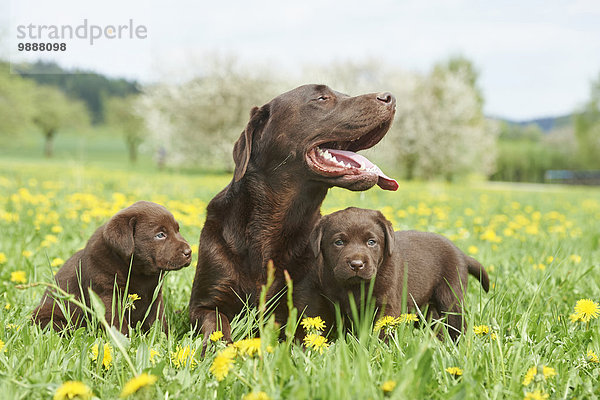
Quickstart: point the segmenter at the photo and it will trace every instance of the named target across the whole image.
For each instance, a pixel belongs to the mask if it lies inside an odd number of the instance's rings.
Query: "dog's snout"
[[[395,97],[389,92],[382,92],[377,95],[377,100],[378,100],[386,104],[390,104],[391,105],[395,104]]]
[[[353,271],[359,270],[364,268],[365,264],[362,260],[358,260],[356,259],[348,262],[348,263],[350,267]]]

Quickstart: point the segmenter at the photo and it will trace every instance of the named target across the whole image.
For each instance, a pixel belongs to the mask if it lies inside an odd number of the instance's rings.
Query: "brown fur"
[[[317,259],[317,266],[310,275],[298,285],[294,297],[297,308],[301,311],[305,309],[305,316],[321,316],[330,327],[335,321],[334,304],[338,303],[344,316],[350,316],[349,295],[354,297],[358,305],[361,300],[360,284],[375,279],[373,293],[377,308],[385,315],[398,316],[403,312],[402,307],[403,301],[409,311],[429,305],[433,315],[446,316],[450,336],[455,340],[465,327],[462,315],[462,300],[467,287],[468,274],[474,275],[481,283],[486,293],[489,288],[489,280],[486,271],[480,263],[460,250],[447,238],[433,233],[413,231],[393,231],[391,224],[379,211],[361,209],[352,207],[323,217],[311,235],[312,248]]]
[[[131,262],[131,271],[128,292],[142,297],[134,303],[135,309],[131,310],[130,321],[133,326],[142,321],[149,307],[152,307],[148,316],[143,322],[142,328],[147,331],[157,318],[164,324],[164,306],[161,291],[155,301],[151,304],[154,292],[159,282],[161,272],[166,271],[177,270],[189,265],[191,260],[191,248],[179,232],[179,226],[170,212],[162,206],[151,202],[139,201],[115,214],[108,222],[97,229],[88,241],[84,249],[79,251],[69,258],[56,274],[55,279],[57,286],[81,299],[80,283],[83,290],[85,304],[89,306],[90,302],[87,288],[90,287],[101,299],[106,309],[106,320],[115,327],[119,325],[118,317],[112,315],[112,301],[115,282],[118,289],[118,299],[123,297]],[[38,306],[33,313],[33,320],[43,327],[52,322],[55,330],[61,330],[68,326],[67,319],[60,309],[50,290],[47,290]],[[82,310],[72,304],[68,304],[71,320],[75,326],[85,326],[86,320]],[[127,333],[129,329],[127,321],[124,317],[122,332]],[[155,236],[161,232],[167,237],[160,239]]]
[[[294,280],[304,276],[312,261],[307,249],[310,232],[320,217],[320,206],[329,188],[336,185],[352,190],[365,190],[377,184],[378,176],[358,173],[341,176],[326,176],[311,169],[308,159],[318,144],[340,140],[339,148],[355,151],[375,145],[387,131],[393,119],[396,100],[387,92],[385,96],[374,94],[350,97],[334,91],[323,85],[305,85],[283,94],[261,107],[252,109],[249,123],[234,146],[233,155],[235,163],[234,178],[228,186],[211,200],[207,208],[207,218],[200,237],[198,262],[190,302],[190,323],[203,333],[205,341],[210,333],[218,329],[223,331],[225,340],[231,341],[229,321],[242,310],[244,300],[255,305],[262,285],[266,282],[266,264],[272,259],[275,266],[275,282],[267,296],[271,297],[286,287],[282,272],[287,269]],[[285,310],[278,310],[278,320],[285,320]]]

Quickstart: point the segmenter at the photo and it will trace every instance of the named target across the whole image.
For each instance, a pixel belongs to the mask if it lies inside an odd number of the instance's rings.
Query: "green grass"
[[[137,397],[180,399],[235,399],[253,391],[264,391],[271,399],[383,399],[382,383],[393,379],[397,387],[387,396],[399,399],[522,399],[527,391],[539,389],[553,398],[594,399],[600,395],[598,383],[599,364],[585,360],[589,349],[600,355],[599,320],[573,324],[568,318],[579,298],[599,300],[600,190],[593,188],[501,184],[457,185],[401,182],[399,192],[391,193],[376,188],[360,193],[332,189],[323,206],[324,214],[348,206],[381,209],[397,229],[419,229],[445,234],[466,252],[473,254],[488,270],[493,288],[485,295],[476,280],[471,278],[466,303],[469,328],[458,345],[437,340],[431,330],[401,325],[387,343],[378,339],[365,324],[357,335],[334,340],[324,352],[304,351],[293,343],[276,343],[273,328],[267,321],[262,327],[262,356],[239,356],[226,378],[219,383],[209,371],[219,345],[213,345],[203,360],[198,356],[202,338],[192,336],[187,325],[187,305],[194,273],[194,266],[167,275],[164,292],[170,329],[168,336],[156,328],[145,334],[134,332],[124,345],[134,367],[130,367],[111,336],[102,330],[81,329],[63,336],[30,324],[30,314],[41,298],[43,286],[19,289],[10,278],[15,271],[25,271],[26,283],[51,282],[52,271],[84,245],[94,230],[120,209],[141,198],[162,203],[172,211],[182,226],[182,233],[194,247],[194,265],[207,202],[228,183],[230,176],[160,173],[151,168],[151,162],[129,170],[123,160],[104,162],[101,156],[86,163],[67,157],[47,162],[14,151],[0,160],[0,340],[5,343],[0,353],[0,398],[15,399],[48,399],[65,380],[83,381],[101,399],[117,398],[132,374],[147,371],[159,377],[156,383]],[[233,323],[235,339],[242,339],[259,326],[257,310],[250,310]],[[528,369],[539,364],[555,368],[556,376],[538,379],[526,387],[522,383]],[[113,361],[108,369],[92,359],[92,346],[111,344]],[[197,351],[193,366],[174,363],[170,355],[187,346]],[[496,337],[475,335],[472,328],[487,324]],[[444,370],[456,366],[464,371],[457,379]],[[158,352],[154,365],[149,359],[150,349]]]

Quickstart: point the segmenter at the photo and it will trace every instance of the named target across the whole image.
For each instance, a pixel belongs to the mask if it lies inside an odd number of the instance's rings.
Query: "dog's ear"
[[[323,231],[323,225],[320,221],[314,228],[310,235],[309,242],[310,246],[315,258],[319,258],[318,257],[321,251],[321,242]]]
[[[118,213],[109,220],[105,225],[102,234],[106,244],[124,259],[129,260],[133,254],[134,250],[134,233],[136,222],[135,214],[133,214],[124,210]]]
[[[234,181],[237,182],[243,177],[246,171],[251,155],[253,138],[257,133],[263,129],[269,117],[269,105],[267,104],[260,108],[256,107],[253,108],[250,113],[250,119],[246,127],[237,141],[234,146],[233,153],[233,157],[235,164],[234,177]]]
[[[385,218],[381,212],[377,211],[377,217],[376,215],[377,222],[381,227],[383,229],[385,238],[385,251],[389,257],[392,255],[394,247],[394,231],[391,222]]]

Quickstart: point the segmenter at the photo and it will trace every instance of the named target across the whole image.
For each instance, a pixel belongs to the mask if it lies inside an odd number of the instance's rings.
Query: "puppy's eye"
[[[325,101],[329,99],[331,97],[324,95],[322,95],[318,97],[317,100],[318,101]]]
[[[334,245],[339,247],[344,245],[344,241],[340,239],[337,239],[334,243]]]
[[[156,234],[154,238],[157,239],[164,239],[168,236],[163,232],[158,232],[160,233]]]
[[[377,241],[373,239],[369,239],[367,242],[367,245],[370,247],[372,247],[376,245],[377,243]]]

